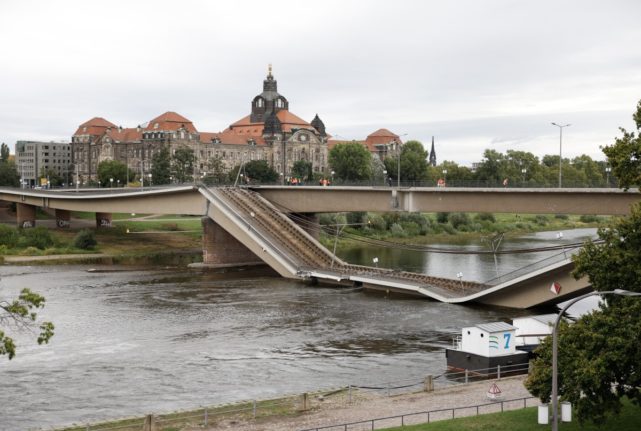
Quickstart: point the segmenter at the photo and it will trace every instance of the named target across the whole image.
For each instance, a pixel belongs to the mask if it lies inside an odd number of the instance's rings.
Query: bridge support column
[[[69,228],[70,226],[70,220],[71,212],[68,210],[57,209],[55,210],[56,224],[57,228]]]
[[[262,264],[262,260],[209,217],[202,217],[203,233],[203,262],[206,265],[219,266],[238,266]]]
[[[97,212],[95,213],[96,221],[96,227],[99,228],[108,228],[112,227],[112,214],[110,213],[105,213]]]
[[[17,220],[17,224],[19,228],[31,228],[36,226],[36,207],[32,205],[17,202],[16,205]]]
[[[299,219],[294,222],[311,236],[316,239],[319,239],[320,233],[320,228],[319,223],[320,219],[318,213],[296,213],[295,216]]]

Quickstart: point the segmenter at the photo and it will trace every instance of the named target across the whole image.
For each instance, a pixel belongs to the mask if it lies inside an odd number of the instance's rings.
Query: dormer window
[[[156,129],[160,128],[159,127],[159,123],[154,123],[154,124],[153,128]]]
[[[87,126],[83,127],[83,132],[86,132],[87,131],[87,127],[85,127]]]

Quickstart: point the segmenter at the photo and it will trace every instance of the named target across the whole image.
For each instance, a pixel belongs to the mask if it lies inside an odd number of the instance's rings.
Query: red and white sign
[[[559,283],[555,282],[554,281],[550,287],[550,291],[555,294],[557,295],[559,294],[561,290],[561,286]]]

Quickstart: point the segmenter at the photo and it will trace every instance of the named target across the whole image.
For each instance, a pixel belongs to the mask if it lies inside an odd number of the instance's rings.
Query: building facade
[[[289,111],[289,101],[278,92],[277,83],[272,74],[271,66],[263,83],[263,91],[252,99],[250,114],[233,123],[221,132],[202,132],[188,119],[174,112],[167,112],[142,125],[132,128],[122,128],[103,118],[96,117],[80,125],[72,137],[71,144],[72,161],[75,167],[74,173],[81,184],[96,180],[99,162],[115,159],[126,164],[131,170],[144,177],[151,171],[151,158],[164,146],[168,146],[172,156],[178,148],[191,148],[196,159],[193,175],[198,176],[205,175],[211,161],[216,159],[222,162],[226,170],[253,160],[264,160],[283,178],[289,176],[295,163],[301,160],[310,162],[314,173],[327,173],[328,142],[324,124],[317,114],[310,123]]]
[[[15,150],[16,156],[16,168],[21,178],[21,186],[28,188],[47,185],[47,176],[52,173],[61,178],[64,183],[68,185],[72,181],[71,144],[64,142],[52,142],[30,141],[21,140],[16,142]]]

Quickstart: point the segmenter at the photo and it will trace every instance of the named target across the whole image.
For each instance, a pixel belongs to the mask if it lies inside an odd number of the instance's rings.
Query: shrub
[[[452,213],[448,215],[448,220],[453,227],[458,230],[459,229],[463,226],[465,226],[469,225],[470,221],[470,219],[467,213]]]
[[[600,221],[600,219],[598,216],[594,215],[581,215],[579,220],[583,223],[595,223]]]
[[[381,231],[383,231],[387,230],[387,222],[386,224],[385,218],[380,215],[376,214],[374,214],[369,218],[370,224],[370,228],[374,230]]]
[[[41,250],[35,247],[31,246],[19,251],[19,255],[26,256],[38,256],[42,254]]]
[[[448,222],[448,219],[449,213],[445,212],[440,212],[438,213],[437,214],[436,219],[438,223],[443,224]]]
[[[549,220],[547,216],[545,215],[539,214],[534,217],[534,222],[538,224],[539,225],[543,226],[547,224]]]
[[[79,231],[75,237],[73,243],[74,247],[85,250],[90,249],[96,246],[97,242],[95,237],[95,233],[91,230],[87,229],[82,229],[84,230]]]
[[[390,229],[390,230],[393,235],[398,236],[403,236],[404,234],[404,232],[403,227],[399,224],[397,223],[393,223]]]
[[[177,231],[179,230],[178,225],[177,223],[164,223],[159,227],[163,230],[172,231]]]
[[[421,227],[418,223],[411,221],[413,222],[403,222],[402,221],[401,226],[404,232],[409,236],[414,236],[418,235],[421,231]]]
[[[555,213],[554,218],[562,220],[568,220],[569,218],[570,217],[566,214],[556,214]]]
[[[0,245],[6,246],[7,248],[11,248],[15,247],[18,242],[19,237],[18,232],[14,228],[7,226],[3,224],[0,224]]]
[[[347,213],[346,217],[347,223],[352,224],[357,224],[366,223],[367,221],[367,213],[365,212],[349,212],[351,213]]]
[[[34,247],[43,250],[54,245],[54,241],[49,230],[44,227],[40,226],[34,228],[22,229],[20,233],[20,238],[18,242],[19,246],[24,247]]]
[[[493,213],[478,213],[474,218],[476,221],[481,222],[487,221],[495,224],[496,220],[496,219]]]

